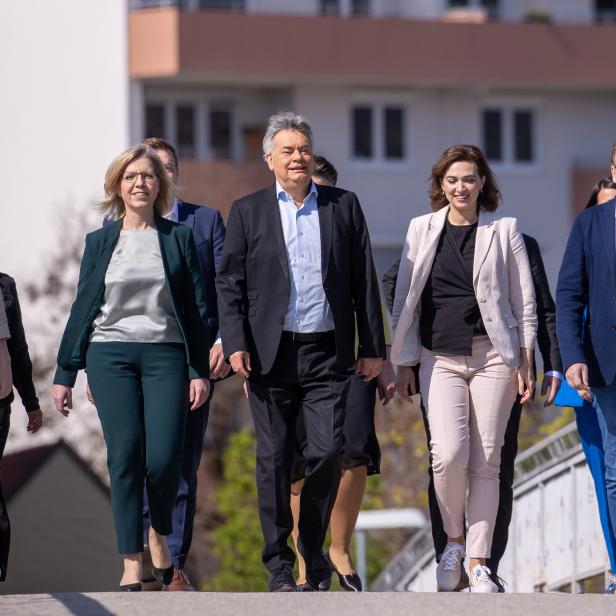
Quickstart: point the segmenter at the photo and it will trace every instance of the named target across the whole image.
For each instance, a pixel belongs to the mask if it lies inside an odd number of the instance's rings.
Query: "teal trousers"
[[[172,344],[118,342],[90,343],[86,357],[86,366],[89,383],[102,427],[107,449],[107,461],[110,477],[111,500],[119,554],[143,552],[143,491],[144,481],[149,502],[151,525],[162,536],[172,532],[172,515],[179,482],[184,430],[188,406],[188,377],[184,344]]]

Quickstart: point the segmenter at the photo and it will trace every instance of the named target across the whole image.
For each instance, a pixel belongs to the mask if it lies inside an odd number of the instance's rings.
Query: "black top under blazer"
[[[236,201],[230,211],[220,268],[217,277],[218,308],[222,341],[226,358],[238,351],[248,351],[251,355],[252,373],[267,374],[272,368],[279,346],[290,295],[290,279],[287,254],[275,186],[271,186]],[[384,334],[378,280],[374,266],[367,226],[357,198],[354,193],[333,187],[317,186],[317,203],[320,227],[323,287],[334,319],[337,363],[342,370],[349,370],[355,362],[355,320],[359,340],[358,357],[385,357]]]
[[[161,255],[173,309],[183,337],[186,349],[189,378],[209,378],[209,351],[208,312],[197,252],[192,232],[186,226],[155,216],[155,221],[161,249]],[[122,228],[121,218],[87,235],[82,259],[76,298],[72,306],[57,356],[58,367],[53,383],[74,386],[78,370],[85,368],[85,359],[93,322],[99,312],[104,299],[105,286],[104,282],[107,269]]]

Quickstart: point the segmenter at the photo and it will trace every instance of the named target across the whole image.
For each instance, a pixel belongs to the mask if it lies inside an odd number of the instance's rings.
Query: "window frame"
[[[407,93],[367,92],[357,92],[350,97],[347,107],[348,137],[347,141],[349,160],[353,166],[363,168],[391,170],[408,170],[413,164],[412,120],[413,116],[413,97]],[[372,109],[372,135],[373,155],[369,158],[360,158],[355,156],[353,145],[354,134],[353,112],[354,107],[368,107]],[[402,146],[404,156],[399,159],[385,157],[385,108],[398,108],[402,110],[404,128]]]
[[[512,171],[526,173],[534,173],[542,170],[542,116],[542,104],[541,99],[521,97],[492,97],[482,100],[479,108],[478,127],[478,142],[485,151],[485,145],[483,137],[483,114],[487,111],[500,111],[502,120],[502,150],[503,156],[502,161],[488,160],[489,165],[495,172]],[[532,123],[531,148],[533,155],[533,161],[516,161],[515,156],[516,148],[514,118],[515,112],[526,112],[531,112]]]

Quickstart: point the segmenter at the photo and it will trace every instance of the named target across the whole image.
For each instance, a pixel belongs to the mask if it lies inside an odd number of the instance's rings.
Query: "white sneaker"
[[[498,593],[498,587],[492,580],[490,576],[491,572],[487,566],[478,564],[472,570],[470,576],[470,592],[481,593]]]
[[[437,584],[437,588],[439,592],[452,592],[459,589],[463,568],[463,562],[465,554],[464,545],[453,542],[448,542],[438,564],[436,572]]]

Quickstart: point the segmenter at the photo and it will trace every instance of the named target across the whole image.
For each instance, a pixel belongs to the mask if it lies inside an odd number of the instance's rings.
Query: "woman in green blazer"
[[[112,505],[119,552],[124,556],[124,573],[120,585],[121,590],[141,590],[141,553],[143,549],[142,501],[144,480],[148,494],[152,526],[148,537],[156,579],[168,585],[174,571],[164,536],[172,531],[172,512],[179,479],[182,443],[187,407],[194,411],[207,400],[209,391],[209,348],[206,301],[192,230],[162,218],[171,205],[173,189],[154,150],[141,144],[124,152],[113,161],[106,173],[104,208],[118,220],[86,236],[76,298],[72,306],[58,354],[58,365],[52,390],[56,409],[66,417],[72,407],[72,391],[78,370],[85,368],[106,441]]]

